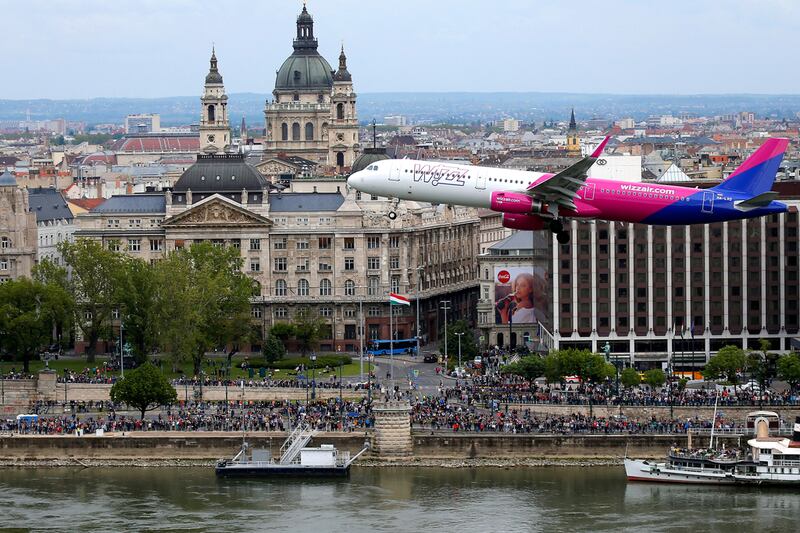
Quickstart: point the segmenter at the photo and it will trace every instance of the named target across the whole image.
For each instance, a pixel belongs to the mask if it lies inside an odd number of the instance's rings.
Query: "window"
[[[253,272],[259,272],[260,270],[260,262],[258,258],[251,258],[250,261],[250,271]]]
[[[322,225],[332,225],[333,223],[333,217],[329,217],[325,216],[327,217],[320,217],[319,220],[319,224]]]
[[[284,307],[279,307],[275,308],[275,314],[276,318],[285,318],[288,316],[287,309]]]
[[[280,258],[274,258],[274,270],[276,271],[283,272],[287,271],[287,260],[284,256]]]
[[[330,258],[321,258],[319,261],[319,271],[327,272],[332,271],[332,267]]]
[[[141,219],[130,219],[128,225],[131,228],[139,228],[143,225]]]
[[[330,317],[333,315],[333,311],[331,307],[324,306],[319,309],[319,315],[322,317]]]
[[[346,296],[355,296],[355,283],[351,280],[346,280],[344,286],[345,297]]]
[[[150,250],[153,251],[162,251],[163,249],[163,240],[159,239],[151,239],[150,242]]]
[[[256,251],[261,249],[261,244],[260,239],[250,239],[249,244],[249,249],[253,251]]]
[[[398,236],[391,236],[389,240],[389,244],[390,248],[399,248],[400,244],[400,237]]]
[[[308,281],[304,279],[300,279],[298,282],[298,291],[297,289],[298,296],[308,296],[309,294],[309,285]]]
[[[275,288],[275,296],[286,296],[287,294],[287,285],[285,280],[281,279],[280,279],[276,281]]]
[[[399,269],[400,267],[400,260],[399,256],[391,256],[390,259],[390,268],[393,269]]]
[[[253,307],[251,310],[251,316],[252,318],[261,319],[262,317],[262,311],[261,307]]]
[[[212,245],[216,248],[223,248],[225,244],[223,239],[212,239],[211,241]]]
[[[354,265],[354,258],[352,257],[346,257],[344,260],[344,267],[345,271],[353,271],[355,270]]]
[[[368,316],[373,317],[380,317],[381,315],[381,311],[380,307],[376,306],[370,306],[368,310]]]
[[[332,282],[328,279],[322,279],[320,282],[319,292],[321,296],[328,296],[332,295]]]
[[[286,141],[288,140],[288,127],[287,123],[282,123],[281,126],[281,140]]]
[[[300,124],[296,122],[292,124],[292,139],[293,141],[297,141],[301,140],[300,137]]]
[[[307,226],[309,223],[309,218],[307,217],[297,217],[296,220],[296,224],[299,225],[303,225]]]
[[[4,270],[2,271],[8,270],[8,266],[9,264],[7,259],[0,259],[0,270]]]
[[[308,240],[304,239],[302,240],[297,240],[296,243],[296,249],[300,250],[304,250],[309,249],[309,244]]]
[[[318,240],[318,248],[321,250],[327,250],[331,249],[332,240],[331,237],[320,237]]]
[[[108,250],[111,251],[116,252],[120,251],[120,242],[117,240],[112,240],[108,242]]]
[[[7,249],[11,248],[11,241],[8,237],[4,236],[0,239],[0,248],[5,249]]]
[[[380,268],[380,257],[378,256],[372,256],[368,257],[368,269],[373,270],[379,270]]]
[[[344,309],[344,317],[347,318],[355,318],[356,316],[356,309],[354,308],[348,308]]]
[[[310,141],[312,141],[314,137],[314,127],[313,123],[309,122],[305,124],[305,140]]]
[[[400,277],[396,276],[392,276],[391,281],[391,291],[396,293],[399,292],[400,284]]]
[[[380,284],[380,278],[375,276],[370,276],[368,279],[368,296],[378,296]]]
[[[310,262],[308,258],[300,258],[299,260],[298,258],[297,271],[307,272],[308,270],[309,272]]]
[[[355,248],[355,243],[354,245],[355,239],[351,237],[349,238],[344,238],[344,243],[343,248],[346,250],[354,250]]]
[[[108,219],[107,222],[107,227],[110,228],[118,228],[120,227],[120,223],[119,219]]]
[[[276,238],[274,241],[274,249],[279,250],[283,250],[287,249],[287,239],[288,238],[285,237],[281,238]]]
[[[133,252],[139,252],[140,250],[140,239],[128,239],[127,248],[128,251]]]
[[[239,239],[232,239],[230,242],[233,249],[240,250],[241,246],[241,240]]]
[[[370,249],[376,249],[380,248],[380,236],[370,236],[368,237],[367,238],[367,248]]]

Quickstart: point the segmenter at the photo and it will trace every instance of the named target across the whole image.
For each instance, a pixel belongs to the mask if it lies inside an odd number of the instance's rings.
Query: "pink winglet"
[[[606,136],[604,139],[591,155],[590,157],[595,158],[599,158],[603,151],[606,145],[610,139],[610,136]]]

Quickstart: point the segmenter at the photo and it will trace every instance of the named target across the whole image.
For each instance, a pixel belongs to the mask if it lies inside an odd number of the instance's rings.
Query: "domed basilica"
[[[343,47],[340,54],[338,69],[334,71],[326,60],[318,51],[318,42],[314,35],[314,22],[305,5],[296,21],[297,31],[293,44],[294,51],[284,62],[277,72],[272,102],[268,101],[265,108],[266,135],[264,159],[280,156],[298,156],[323,165],[334,166],[341,170],[352,165],[358,147],[358,123],[356,109],[356,95],[353,90],[352,76],[347,69],[346,58]]]

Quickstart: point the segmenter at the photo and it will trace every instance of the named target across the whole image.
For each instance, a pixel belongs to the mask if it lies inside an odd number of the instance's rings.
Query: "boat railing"
[[[773,459],[772,466],[793,467],[800,467],[800,460],[777,460]]]

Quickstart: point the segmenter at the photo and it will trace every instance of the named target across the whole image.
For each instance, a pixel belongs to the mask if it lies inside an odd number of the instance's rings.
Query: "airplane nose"
[[[360,172],[356,172],[348,177],[347,182],[347,186],[357,188],[363,183],[363,178]]]

